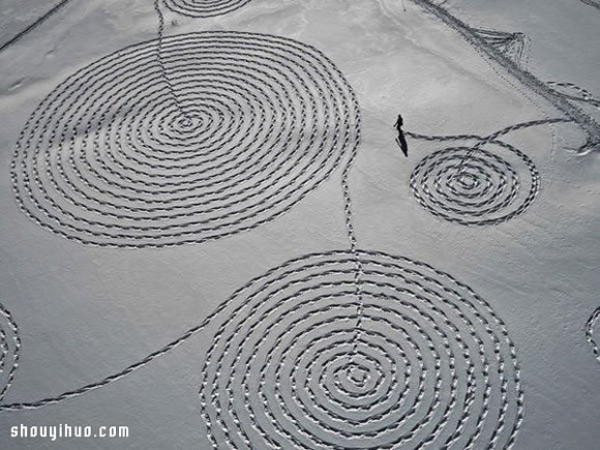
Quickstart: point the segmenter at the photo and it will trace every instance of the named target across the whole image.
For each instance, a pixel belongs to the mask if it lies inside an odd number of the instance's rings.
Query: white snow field
[[[599,322],[600,170],[600,4],[595,0],[206,0],[0,1],[0,448],[86,449],[268,449],[600,449],[600,328]],[[101,437],[106,426],[127,427],[128,437]],[[69,427],[87,427],[90,437],[60,436]],[[406,138],[408,157],[399,148]]]

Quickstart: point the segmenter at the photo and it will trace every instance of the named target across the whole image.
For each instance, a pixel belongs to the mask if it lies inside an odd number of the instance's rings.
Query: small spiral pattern
[[[451,448],[455,449],[506,448],[511,446],[521,422],[523,401],[514,347],[503,324],[484,301],[465,285],[426,264],[377,252],[359,251],[363,269],[361,287],[364,306],[361,327],[357,335],[356,256],[347,250],[310,255],[291,261],[251,282],[232,296],[211,323],[216,330],[203,366],[200,398],[203,421],[207,428],[211,448],[281,448],[332,449]]]
[[[509,220],[522,213],[533,203],[540,190],[540,176],[532,160],[522,152],[511,145],[495,140],[476,150],[469,146],[448,148],[436,151],[421,160],[411,174],[410,183],[413,192],[420,205],[436,216],[463,225],[494,225]]]
[[[18,364],[21,343],[17,326],[10,313],[1,303],[0,306],[0,402],[12,384]]]
[[[360,133],[359,109],[352,89],[332,62],[315,48],[292,40],[263,34],[234,32],[199,32],[163,38],[160,50],[155,40],[128,47],[89,65],[64,81],[35,110],[21,134],[12,165],[12,177],[17,199],[25,212],[39,224],[67,238],[90,244],[128,247],[163,246],[221,238],[259,225],[286,211],[327,178],[346,156],[355,151]]]
[[[217,16],[229,13],[242,7],[252,0],[164,0],[167,7],[176,13],[195,18],[205,18]]]

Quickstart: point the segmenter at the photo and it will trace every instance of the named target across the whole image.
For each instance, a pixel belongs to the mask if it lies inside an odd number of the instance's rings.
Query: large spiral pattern
[[[364,306],[361,328],[357,334],[357,306],[355,278],[355,256],[346,250],[305,256],[272,270],[235,293],[211,324],[216,330],[203,367],[200,394],[203,423],[207,425],[211,448],[353,448],[357,449],[426,448],[509,448],[521,423],[523,401],[514,347],[503,324],[484,301],[465,285],[423,263],[376,252],[359,251],[363,269],[361,286]]]
[[[252,0],[164,0],[167,7],[176,13],[196,18],[205,18],[217,16],[229,13],[242,7]]]
[[[411,174],[410,184],[413,192],[420,205],[434,215],[449,221],[465,225],[493,225],[509,220],[522,213],[532,204],[540,190],[540,176],[532,160],[517,148],[501,141],[495,140],[478,149],[469,146],[454,147],[436,151],[421,160]]]
[[[15,372],[18,366],[19,355],[21,344],[18,328],[9,311],[0,303],[0,400],[1,402],[10,387],[14,378]]]
[[[198,32],[163,38],[158,58],[157,40],[128,47],[89,65],[64,81],[35,110],[19,138],[12,169],[13,182],[19,204],[36,222],[67,238],[90,244],[131,247],[174,245],[223,237],[254,227],[286,211],[327,178],[345,156],[356,150],[360,130],[359,109],[352,89],[332,62],[316,49],[293,40],[261,34],[234,32]]]

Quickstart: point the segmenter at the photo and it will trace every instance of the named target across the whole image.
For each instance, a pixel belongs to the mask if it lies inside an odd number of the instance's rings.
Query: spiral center
[[[186,129],[188,129],[192,127],[193,125],[193,121],[190,117],[184,116],[178,120],[178,124],[181,128]]]
[[[348,377],[357,387],[362,388],[364,387],[369,378],[368,370],[363,367],[357,366],[353,366],[348,369]]]
[[[474,175],[469,173],[461,173],[457,178],[457,180],[456,180],[461,188],[468,190],[471,190],[478,186],[478,181]]]

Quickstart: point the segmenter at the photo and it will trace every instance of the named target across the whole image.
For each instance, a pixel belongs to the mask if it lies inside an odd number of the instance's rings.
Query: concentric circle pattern
[[[520,214],[528,208],[536,198],[540,188],[540,176],[534,164],[529,157],[514,147],[501,141],[493,141],[476,150],[469,146],[449,148],[437,151],[423,158],[414,169],[409,182],[414,194],[420,204],[431,213],[446,220],[464,225],[492,225],[506,221]]]
[[[375,252],[359,252],[364,271],[362,286],[364,308],[360,332],[356,334],[357,308],[355,281],[355,258],[351,252],[340,251],[307,256],[291,261],[253,281],[233,295],[214,320],[215,336],[204,363],[200,390],[201,408],[212,448],[353,448],[357,449],[426,448],[506,448],[512,445],[522,417],[522,396],[514,348],[503,325],[487,304],[465,285],[423,263]]]
[[[176,13],[196,18],[206,18],[225,14],[238,9],[250,2],[252,0],[165,0],[165,5],[170,9]]]
[[[316,49],[296,41],[261,34],[234,32],[203,32],[164,37],[160,51],[164,71],[159,63],[156,40],[128,47],[91,64],[68,78],[41,103],[26,124],[18,143],[12,169],[13,183],[20,205],[36,222],[66,237],[90,244],[132,247],[175,245],[223,237],[254,227],[287,210],[328,177],[346,155],[354,151],[359,139],[359,109],[352,89],[332,62]]]
[[[21,344],[17,326],[8,310],[0,303],[0,401],[2,400],[12,383],[18,365],[19,353]]]

